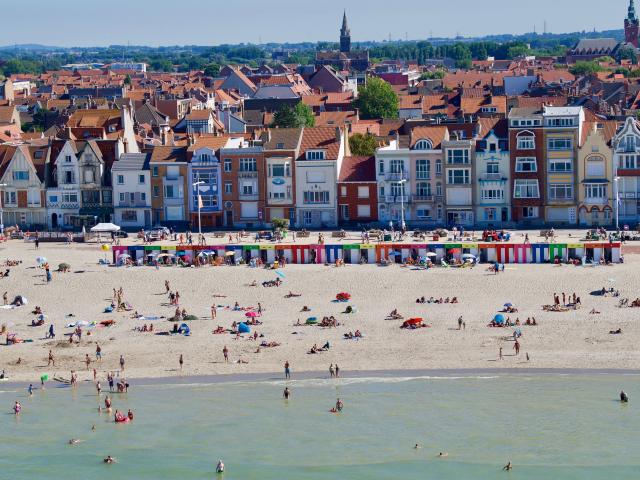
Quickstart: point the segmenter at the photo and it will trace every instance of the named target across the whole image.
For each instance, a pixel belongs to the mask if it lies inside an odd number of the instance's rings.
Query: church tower
[[[637,48],[639,44],[638,39],[640,31],[640,23],[636,15],[634,3],[634,0],[630,0],[628,9],[628,13],[627,17],[624,22],[625,42],[633,45]]]
[[[349,53],[351,49],[351,39],[350,30],[347,23],[346,11],[345,9],[343,16],[342,26],[340,32],[340,52],[345,53]],[[636,23],[637,26],[637,20]],[[636,34],[636,40],[637,36]],[[636,41],[637,46],[637,40]]]

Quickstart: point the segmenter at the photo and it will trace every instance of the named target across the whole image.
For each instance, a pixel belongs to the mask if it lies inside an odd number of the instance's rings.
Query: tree
[[[357,156],[365,156],[369,157],[375,155],[375,150],[378,145],[376,139],[372,134],[368,133],[365,135],[359,133],[355,133],[349,137],[349,145],[352,155]]]
[[[366,86],[360,88],[358,96],[354,102],[354,106],[359,109],[361,119],[387,118],[398,118],[399,101],[396,94],[388,83],[381,79],[375,77],[369,79]]]
[[[215,63],[209,63],[204,69],[204,73],[206,76],[213,77],[217,77],[220,73],[220,65]]]
[[[438,79],[442,79],[446,76],[446,72],[444,70],[438,69],[439,70],[425,72],[421,74],[420,79],[421,80]]]
[[[568,69],[574,75],[579,76],[590,75],[605,70],[595,61],[578,61]]]
[[[292,128],[313,127],[315,124],[315,117],[312,110],[309,106],[299,102],[294,108],[284,104],[274,115],[274,119],[271,127],[288,128]]]

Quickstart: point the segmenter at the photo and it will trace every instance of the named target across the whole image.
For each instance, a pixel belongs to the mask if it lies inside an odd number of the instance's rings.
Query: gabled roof
[[[438,125],[436,126],[431,126],[417,127],[412,129],[410,135],[410,148],[414,147],[417,141],[424,139],[431,141],[433,149],[442,149],[442,142],[449,138],[447,126]]]
[[[148,152],[144,153],[128,153],[122,154],[119,160],[113,164],[112,171],[136,171],[149,170],[149,162],[152,155]]]
[[[15,153],[18,147],[16,145],[4,144],[0,144],[0,178],[2,178],[6,172],[7,168],[8,168]]]
[[[265,150],[295,150],[300,145],[303,128],[273,128],[268,130],[268,140],[264,142],[263,146]],[[277,148],[279,144],[283,148]]]
[[[155,163],[168,163],[185,162],[187,161],[186,154],[186,147],[160,146],[155,146],[151,152],[150,162]]]
[[[368,157],[364,156],[351,156],[349,157],[344,157],[342,163],[339,175],[338,182],[376,182],[375,156]]]
[[[299,156],[299,160],[304,160],[305,156],[307,150],[326,150],[325,160],[336,160],[338,157],[340,146],[340,142],[336,137],[336,127],[312,127],[310,128],[304,128],[302,134],[302,142]]]

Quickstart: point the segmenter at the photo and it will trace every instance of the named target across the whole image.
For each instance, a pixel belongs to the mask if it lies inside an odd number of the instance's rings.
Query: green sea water
[[[52,384],[29,399],[24,389],[0,388],[0,479],[210,479],[391,479],[625,479],[640,478],[640,386],[636,375],[479,375],[432,377],[395,377],[293,380],[287,383],[293,394],[288,402],[281,397],[285,383],[280,380],[202,384],[134,385],[128,394],[114,396],[114,408],[136,412],[133,424],[114,424],[110,415],[97,413],[98,399],[92,386],[86,385],[77,389],[57,388]],[[341,415],[328,412],[339,396],[346,405]],[[228,467],[224,476],[215,476],[215,464],[220,457]],[[630,404],[622,405],[616,399],[621,387],[631,396]],[[19,419],[9,412],[16,399],[24,405]],[[106,465],[101,461],[108,454],[117,458],[118,464]],[[501,468],[509,459],[514,465],[513,472],[501,472]],[[70,437],[82,440],[77,446],[66,445]],[[448,459],[437,458],[439,451],[448,451]],[[415,442],[423,447],[415,451]]]

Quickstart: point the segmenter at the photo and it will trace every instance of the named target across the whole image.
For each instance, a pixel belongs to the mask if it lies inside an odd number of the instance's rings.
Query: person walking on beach
[[[48,362],[47,366],[51,366],[52,364],[55,368],[55,360],[54,356],[52,352],[52,350],[49,350]]]
[[[566,295],[564,291],[562,294],[562,302],[565,307],[566,305]]]
[[[515,339],[514,348],[516,357],[519,353],[520,349],[520,344],[517,339],[516,341]]]
[[[39,248],[39,238],[38,234],[36,234],[35,241],[34,240],[35,248],[37,251]]]
[[[164,293],[168,294],[170,291],[170,282],[168,280],[165,280],[165,283],[164,281],[166,292]]]
[[[8,293],[6,290],[3,295],[3,303],[4,305],[8,305]]]
[[[113,391],[114,381],[114,377],[112,372],[109,372],[107,376],[107,378],[109,386],[109,390],[112,391]]]
[[[262,307],[260,302],[259,301],[257,305],[258,311],[258,315],[261,315],[262,311]]]
[[[335,377],[338,378],[339,376],[339,369],[340,371],[338,364],[336,364],[335,367]]]
[[[458,330],[461,330],[462,328],[463,321],[463,317],[461,315],[458,319]]]
[[[125,360],[123,355],[120,355],[119,363],[120,363],[121,370],[124,371],[125,369]]]
[[[290,379],[290,365],[288,361],[289,360],[287,360],[284,365],[285,379]]]
[[[335,371],[333,365],[334,364],[330,364],[329,371],[331,379],[335,377]]]
[[[214,303],[211,307],[211,316],[212,320],[215,320],[217,312],[216,306]]]
[[[90,370],[89,369],[91,362],[90,358],[88,354],[85,354],[85,358],[86,370]]]
[[[503,360],[503,352],[502,354],[503,350],[501,346],[499,349],[499,360]]]
[[[183,356],[181,353],[179,359],[180,370],[182,371],[183,367],[184,359],[183,361]]]
[[[225,345],[223,349],[224,362],[227,363],[229,362],[228,352],[229,353],[227,346]]]
[[[96,359],[97,361],[101,361],[101,348],[99,344],[96,344],[96,353],[95,351]]]

